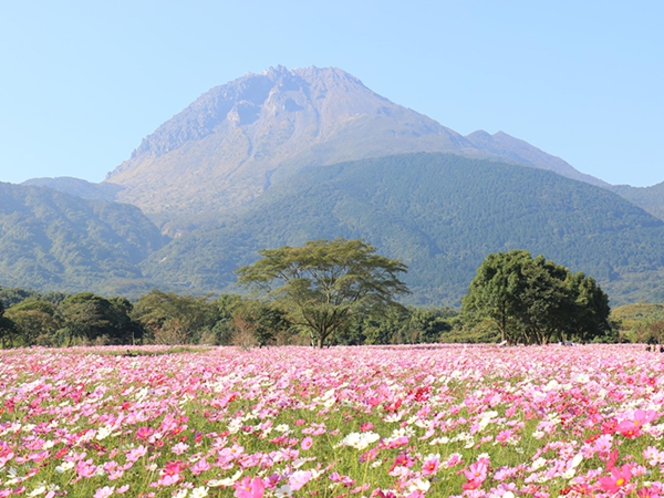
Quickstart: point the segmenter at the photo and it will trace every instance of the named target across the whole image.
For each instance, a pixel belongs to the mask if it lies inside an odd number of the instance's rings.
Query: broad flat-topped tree
[[[308,242],[302,247],[285,246],[278,249],[265,249],[258,251],[262,258],[252,265],[237,269],[239,283],[257,288],[265,292],[268,299],[272,300],[286,311],[291,324],[305,328],[311,333],[312,344],[322,347],[327,339],[346,325],[349,315],[356,311],[373,309],[395,304],[394,295],[410,292],[407,287],[399,278],[399,274],[407,272],[407,266],[398,260],[391,259],[375,254],[375,248],[361,240],[349,240],[338,238],[330,241],[322,239]]]

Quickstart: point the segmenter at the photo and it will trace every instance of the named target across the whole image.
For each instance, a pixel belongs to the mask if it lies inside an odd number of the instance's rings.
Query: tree
[[[140,298],[133,308],[132,317],[139,322],[152,333],[152,338],[156,343],[171,344],[197,343],[201,336],[211,330],[217,321],[218,315],[217,306],[213,303],[209,302],[208,297],[181,296],[174,293],[167,293],[154,289]]]
[[[408,292],[406,285],[398,278],[400,273],[406,272],[407,268],[402,262],[375,254],[375,248],[360,240],[339,239],[310,241],[301,247],[284,246],[278,249],[265,249],[258,252],[263,257],[252,265],[237,269],[239,284],[257,287],[267,293],[267,297],[283,308],[292,324],[306,329],[310,334],[312,343],[322,347],[331,336],[345,327],[350,316],[357,311],[366,311],[394,304],[394,295]]]
[[[16,328],[14,324],[11,320],[4,316],[5,310],[3,303],[0,300],[0,343],[4,349],[5,348],[13,345],[14,339],[16,332]]]
[[[273,305],[254,300],[243,300],[237,304],[234,310],[233,315],[235,329],[241,333],[246,333],[250,334],[257,345],[261,347],[274,343],[278,333],[283,332],[289,329],[291,325],[288,321],[283,310]]]
[[[53,345],[55,333],[61,325],[61,321],[56,313],[55,307],[48,302],[30,298],[12,306],[7,310],[6,315],[15,325],[18,336],[22,344],[29,346],[37,344],[42,345]]]
[[[491,254],[484,260],[470,286],[468,294],[463,299],[462,314],[466,323],[476,324],[484,320],[490,322],[500,334],[501,340],[513,343],[521,342],[542,344],[554,340],[564,341],[573,339],[587,341],[606,334],[610,330],[608,298],[592,278],[581,273],[573,274],[568,269],[540,256],[533,258],[528,251],[514,250],[506,253]]]
[[[452,310],[446,309],[424,308],[417,308],[412,310],[410,319],[409,328],[410,342],[415,344],[420,343],[434,343],[440,341],[442,334],[449,332],[452,328],[448,320],[456,315]]]
[[[125,298],[113,298],[107,299],[89,292],[83,292],[66,298],[61,304],[58,309],[64,321],[64,330],[71,339],[77,337],[88,343],[99,341],[114,343],[130,343],[131,335],[130,327],[136,326],[129,320],[128,312],[132,306]]]

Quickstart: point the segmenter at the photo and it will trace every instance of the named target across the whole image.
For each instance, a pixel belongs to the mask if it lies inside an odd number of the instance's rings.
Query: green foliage
[[[457,316],[457,312],[448,308],[433,308],[405,307],[397,303],[372,312],[359,314],[355,316],[351,326],[337,338],[337,343],[357,345],[364,344],[370,345],[383,344],[415,344],[441,342],[446,342],[448,333],[452,330]]]
[[[67,297],[57,309],[63,319],[62,340],[66,340],[70,343],[79,341],[88,344],[100,343],[105,344],[124,344],[131,343],[135,335],[140,329],[130,320],[131,304],[124,298],[113,298],[107,299],[89,292],[84,292]]]
[[[211,330],[209,337],[200,339],[202,343],[208,343],[220,345],[229,345],[233,342],[233,337],[237,330],[234,321],[234,313],[238,305],[242,303],[242,297],[237,294],[223,294],[217,299],[216,306],[217,320]]]
[[[25,346],[39,345],[42,346],[51,346],[55,345],[54,340],[55,333],[60,329],[62,322],[53,304],[49,302],[32,299],[27,299],[11,307],[7,311],[6,315],[14,324],[16,331],[15,343]]]
[[[664,182],[648,187],[634,187],[626,185],[619,185],[609,188],[629,201],[655,216],[664,220]]]
[[[16,330],[14,324],[11,320],[4,316],[5,312],[5,308],[0,300],[0,343],[2,346],[4,348],[11,344],[12,344]]]
[[[399,279],[399,274],[407,271],[403,263],[375,254],[375,248],[360,240],[347,240],[338,238],[333,240],[319,240],[306,242],[302,247],[283,247],[279,249],[264,249],[258,252],[263,258],[252,265],[237,269],[239,283],[257,287],[268,293],[269,297],[287,312],[290,322],[309,331],[313,342],[322,347],[328,338],[347,326],[351,313],[381,308],[393,303],[393,296],[407,292],[407,287]]]
[[[256,345],[261,347],[276,343],[277,336],[284,333],[290,329],[291,325],[284,311],[273,304],[264,303],[256,300],[242,300],[235,308],[233,313],[234,325],[237,332],[241,335],[248,335],[252,337]]]
[[[573,274],[567,269],[540,256],[533,258],[528,251],[514,250],[504,253],[489,254],[478,270],[463,301],[462,316],[468,327],[479,324],[486,326],[487,322],[500,334],[500,339],[509,343],[544,344],[553,340],[562,341],[575,340],[587,342],[610,333],[608,297],[591,277],[586,277],[583,273]]]
[[[166,293],[155,289],[139,299],[133,308],[132,317],[144,326],[150,334],[150,340],[160,344],[197,344],[201,337],[213,329],[217,321],[218,311],[216,304],[209,301],[209,297],[182,296],[172,293]]]
[[[611,320],[615,322],[621,338],[630,342],[636,342],[664,344],[664,304],[658,304],[639,303],[621,306],[612,310],[611,316]]]

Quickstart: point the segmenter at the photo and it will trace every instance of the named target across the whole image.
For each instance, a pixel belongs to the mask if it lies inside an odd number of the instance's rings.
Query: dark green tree
[[[215,303],[210,302],[208,297],[181,296],[174,293],[166,293],[155,289],[140,298],[133,308],[132,317],[139,322],[150,332],[151,338],[154,342],[164,344],[188,344],[197,343],[203,334],[212,330],[218,318],[218,310]]]
[[[591,277],[587,277],[582,273],[573,274],[567,269],[540,256],[533,258],[528,251],[514,250],[509,252],[491,254],[484,260],[470,286],[468,294],[463,299],[462,317],[466,324],[490,323],[500,334],[501,340],[513,343],[519,342],[544,344],[552,340],[576,340],[589,341],[610,331],[608,298]]]
[[[107,343],[129,343],[128,337],[132,333],[126,329],[131,325],[127,311],[129,302],[122,298],[115,298],[107,299],[89,292],[83,292],[66,298],[58,308],[64,322],[64,331],[70,340],[77,338],[88,343],[100,342]]]
[[[31,346],[36,344],[46,346],[56,345],[55,334],[62,324],[54,306],[49,302],[32,299],[27,299],[14,305],[7,310],[6,314],[7,318],[11,319],[15,326],[18,339],[22,345]]]
[[[416,308],[411,311],[408,327],[409,333],[409,342],[414,344],[423,343],[432,343],[441,341],[441,335],[453,329],[448,320],[456,315],[452,310],[431,308]]]
[[[16,334],[16,328],[14,324],[11,320],[4,316],[5,310],[3,303],[0,300],[0,343],[3,349],[14,345],[15,338]]]
[[[403,263],[375,254],[375,248],[360,240],[349,240],[339,238],[332,240],[309,241],[302,247],[282,247],[278,249],[265,249],[258,252],[263,257],[252,265],[237,269],[239,283],[256,287],[266,293],[268,298],[284,310],[292,324],[303,328],[309,332],[312,344],[322,347],[330,337],[347,326],[351,314],[384,307],[393,303],[395,295],[408,292],[406,285],[398,278],[400,274],[406,272],[407,268]]]

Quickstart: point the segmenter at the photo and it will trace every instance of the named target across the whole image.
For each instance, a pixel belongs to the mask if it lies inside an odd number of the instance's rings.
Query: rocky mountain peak
[[[250,73],[234,81],[211,89],[147,137],[125,162],[108,175],[106,181],[124,187],[118,195],[119,200],[137,204],[149,214],[171,216],[167,211],[195,214],[222,210],[249,202],[268,188],[272,181],[283,179],[303,167],[395,153],[419,151],[457,152],[468,145],[464,138],[423,115],[393,103],[371,91],[357,78],[337,68],[305,68],[290,70],[278,65],[258,74]]]

